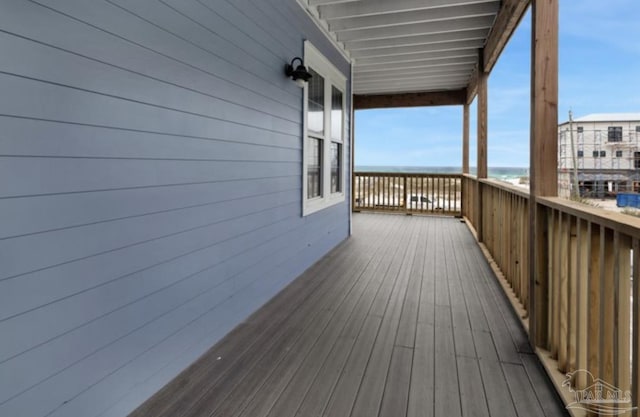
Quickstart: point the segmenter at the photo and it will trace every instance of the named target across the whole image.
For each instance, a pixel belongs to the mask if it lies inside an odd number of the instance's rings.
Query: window
[[[340,168],[342,159],[341,154],[341,144],[331,142],[331,193],[336,193],[342,191],[342,180],[341,182],[342,173]]]
[[[344,117],[343,102],[343,95],[341,91],[332,85],[332,93],[331,100],[332,102],[331,111],[331,185],[330,190],[332,194],[342,192],[342,169],[343,165],[342,158],[342,142]]]
[[[621,142],[622,140],[622,127],[619,127],[612,126],[608,127],[608,141],[611,142]]]
[[[578,126],[577,129],[577,133],[583,133],[584,129],[582,126]]]
[[[600,157],[606,157],[606,151],[600,151]]]
[[[577,153],[577,157],[580,158],[584,157],[584,151],[582,150],[578,150]]]
[[[345,137],[346,77],[337,70],[308,40],[305,44],[305,55],[304,60],[312,77],[304,87],[305,107],[305,119],[303,157],[303,195],[303,215],[307,215],[345,200],[344,188],[344,149]]]
[[[599,151],[595,150],[593,152],[593,157],[596,158],[599,156]]]
[[[635,131],[638,133],[640,133],[640,125],[639,125],[635,127]]]
[[[619,158],[623,157],[623,151],[619,150],[617,150],[615,155],[616,155],[617,158]]]
[[[312,69],[309,70],[313,77],[308,81],[307,94],[307,167],[306,171],[307,179],[307,199],[322,197],[322,172],[324,124],[324,78],[317,73]]]
[[[640,169],[640,152],[636,152],[638,151],[634,152],[634,169]]]
[[[322,184],[321,168],[322,164],[322,140],[309,137],[307,147],[308,145],[307,176],[307,198],[310,199],[321,196]]]

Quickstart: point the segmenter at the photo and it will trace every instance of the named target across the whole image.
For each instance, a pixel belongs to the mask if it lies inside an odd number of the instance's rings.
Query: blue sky
[[[640,0],[566,0],[560,2],[560,64],[559,87],[559,122],[567,121],[569,108],[577,118],[592,113],[619,112],[640,112]],[[458,106],[356,111],[356,165],[445,166],[461,166],[462,107]],[[529,165],[529,144],[530,42],[531,20],[528,12],[496,65],[489,80],[489,141],[488,162],[490,167],[523,167]],[[475,167],[476,155],[476,109],[474,101],[471,110],[471,165]]]

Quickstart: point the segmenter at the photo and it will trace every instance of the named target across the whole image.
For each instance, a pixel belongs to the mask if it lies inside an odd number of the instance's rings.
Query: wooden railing
[[[363,172],[355,172],[353,195],[353,203],[354,211],[374,211],[454,215],[460,215],[462,208],[462,176],[454,174],[426,174]]]
[[[525,328],[529,325],[526,314],[535,314],[536,346],[541,357],[560,383],[567,373],[584,370],[619,389],[624,400],[625,393],[629,392],[636,408],[640,394],[640,219],[559,198],[536,198],[536,208],[543,233],[537,242],[532,241],[529,224],[529,208],[530,200],[527,190],[490,180],[479,180],[466,176],[463,181],[463,215],[474,228],[482,230],[482,242],[510,290],[512,299],[525,313]],[[538,247],[535,305],[530,309],[529,250],[533,243]],[[573,390],[584,390],[593,384],[585,372],[576,372],[571,380]],[[558,384],[558,390],[569,400],[569,389]],[[480,211],[474,200],[478,192],[482,199]],[[621,402],[608,405],[614,407],[627,407],[631,405]]]

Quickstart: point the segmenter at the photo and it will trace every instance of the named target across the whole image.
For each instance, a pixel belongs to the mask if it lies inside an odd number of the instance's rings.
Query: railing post
[[[405,174],[403,177],[403,206],[405,210],[405,213],[408,212],[407,197],[407,177]]]

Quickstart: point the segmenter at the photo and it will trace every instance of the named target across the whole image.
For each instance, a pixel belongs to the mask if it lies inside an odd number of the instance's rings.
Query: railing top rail
[[[524,189],[502,181],[491,179],[480,179],[479,181],[484,184],[487,184],[500,189],[510,192],[519,196],[526,199],[529,199],[529,191]]]
[[[446,174],[442,173],[419,173],[397,172],[382,172],[356,171],[353,173],[357,176],[377,176],[400,177],[421,177],[444,178],[461,178],[463,174],[457,173]]]
[[[590,222],[602,225],[608,228],[629,236],[640,238],[640,218],[635,217],[625,214],[611,211],[596,207],[593,207],[577,202],[558,197],[537,197],[536,201],[544,206],[561,211]]]
[[[629,215],[591,206],[581,203],[558,197],[537,197],[536,201],[545,206],[574,216],[593,223],[603,225],[609,229],[618,231],[622,234],[640,238],[640,219]],[[530,195],[527,191],[512,185],[500,181],[489,179],[479,179],[481,183],[486,184],[517,195],[528,200]]]

